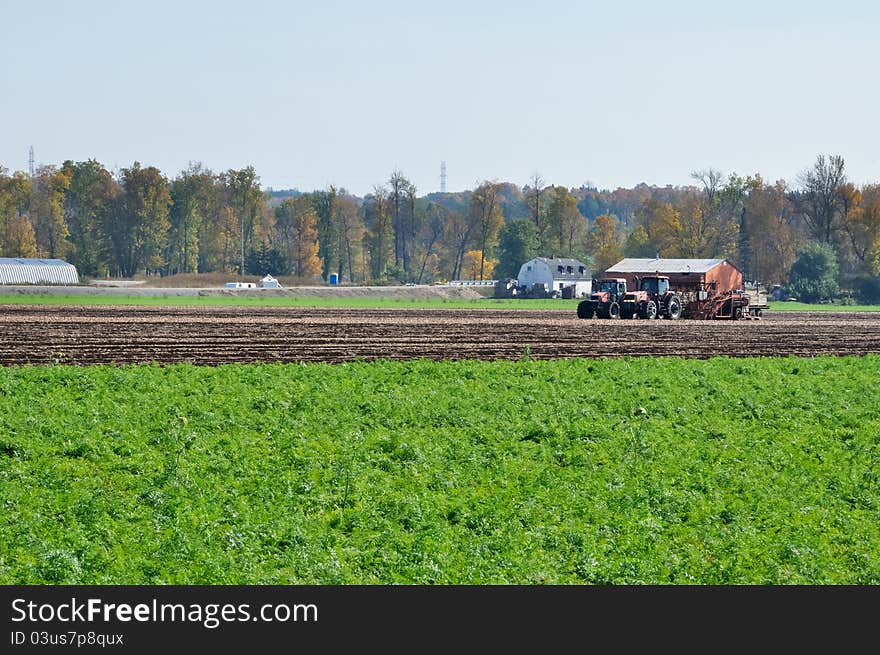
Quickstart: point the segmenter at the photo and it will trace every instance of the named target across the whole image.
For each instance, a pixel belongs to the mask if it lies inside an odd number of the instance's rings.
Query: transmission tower
[[[446,193],[446,185],[447,177],[446,166],[446,162],[442,160],[440,171],[440,193]]]
[[[32,179],[35,175],[35,165],[34,150],[33,146],[30,146],[29,151],[29,174]]]

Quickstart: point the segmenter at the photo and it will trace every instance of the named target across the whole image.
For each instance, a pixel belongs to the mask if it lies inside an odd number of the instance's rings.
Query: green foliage
[[[263,275],[270,274],[274,276],[285,275],[290,274],[290,263],[286,255],[277,249],[269,247],[265,242],[261,242],[257,248],[249,252],[245,260],[246,273],[252,275]]]
[[[880,356],[857,358],[675,360],[666,358],[493,362],[386,362],[337,365],[0,368],[0,584],[446,584],[879,584],[880,578],[880,480],[876,468],[880,445]]]
[[[496,279],[516,278],[522,264],[538,255],[539,247],[537,229],[534,223],[528,219],[518,219],[507,222],[500,232],[499,249],[499,262],[495,269],[495,275]]]
[[[838,293],[838,266],[836,254],[830,245],[822,243],[813,242],[803,247],[798,253],[797,259],[792,266],[790,276],[790,287],[802,302],[812,303],[833,298]]]

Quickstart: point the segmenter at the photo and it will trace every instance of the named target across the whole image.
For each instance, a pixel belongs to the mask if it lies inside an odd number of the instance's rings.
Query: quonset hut
[[[76,268],[68,262],[58,259],[0,258],[0,284],[5,285],[27,284],[44,285],[75,285],[80,283]]]

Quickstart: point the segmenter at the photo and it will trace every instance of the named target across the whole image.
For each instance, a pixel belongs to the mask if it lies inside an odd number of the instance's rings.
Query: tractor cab
[[[601,302],[607,302],[616,300],[623,297],[626,292],[626,280],[617,278],[605,278],[600,280],[597,288],[592,295],[592,299]]]
[[[669,278],[665,276],[652,276],[642,278],[638,290],[647,292],[650,296],[663,296],[668,292],[670,287]]]

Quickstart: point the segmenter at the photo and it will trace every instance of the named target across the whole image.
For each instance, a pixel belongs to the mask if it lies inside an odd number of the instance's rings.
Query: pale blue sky
[[[334,184],[363,195],[398,168],[413,180],[421,194],[438,190],[440,160],[448,162],[448,190],[471,188],[483,178],[524,184],[536,170],[550,183],[576,187],[589,180],[601,188],[647,184],[687,184],[691,170],[710,167],[792,182],[821,153],[842,154],[855,183],[880,180],[880,10],[876,2],[692,2],[458,2],[224,2],[0,0],[0,166],[25,171],[28,147],[33,144],[38,164],[95,158],[111,168],[140,160],[172,176],[196,160],[215,170],[254,165],[264,186],[310,190]]]

